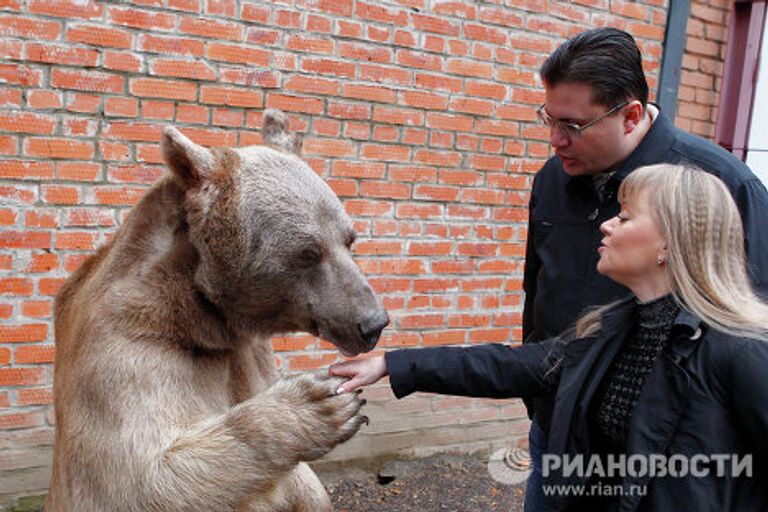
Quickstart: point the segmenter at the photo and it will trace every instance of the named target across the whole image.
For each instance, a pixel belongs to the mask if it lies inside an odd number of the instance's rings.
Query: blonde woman
[[[555,408],[544,468],[550,503],[547,510],[768,511],[768,305],[754,294],[745,270],[744,239],[738,211],[727,188],[714,175],[695,169],[666,164],[640,168],[625,179],[620,188],[621,213],[603,224],[598,271],[630,289],[634,296],[601,308],[578,320],[575,328],[557,338],[517,348],[494,344],[468,348],[450,347],[395,351],[376,357],[332,365],[329,373],[350,378],[339,392],[348,392],[387,376],[397,398],[418,391],[488,397],[555,395]]]

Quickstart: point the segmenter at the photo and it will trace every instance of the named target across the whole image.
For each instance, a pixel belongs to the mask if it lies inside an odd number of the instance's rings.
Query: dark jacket
[[[621,182],[629,173],[642,166],[666,162],[693,164],[721,178],[733,195],[740,210],[744,226],[750,276],[758,291],[768,298],[768,191],[747,166],[719,146],[675,128],[663,113],[659,114],[643,140],[607,183],[608,198],[600,205],[590,176],[571,177],[564,172],[559,157],[550,158],[535,177],[530,200],[530,216],[524,277],[525,302],[523,316],[523,342],[543,340],[557,335],[569,327],[588,307],[610,303],[630,294],[626,288],[597,273],[598,248],[603,237],[599,230],[600,224],[618,214],[620,209],[616,193]],[[547,431],[551,413],[551,402],[536,400],[535,408],[538,422]]]
[[[683,310],[673,325],[668,346],[656,362],[644,385],[631,417],[626,454],[680,454],[690,457],[697,454],[737,454],[742,459],[747,453],[753,456],[753,477],[716,478],[713,470],[708,477],[695,476],[633,479],[626,478],[621,485],[648,485],[646,498],[637,494],[620,498],[618,511],[626,512],[640,510],[669,511],[768,511],[768,474],[766,470],[768,451],[768,341],[736,337],[709,328],[693,315]],[[417,391],[459,395],[502,398],[556,395],[553,420],[547,453],[590,456],[601,448],[591,436],[588,411],[597,388],[634,323],[635,301],[630,299],[620,303],[604,314],[600,332],[593,337],[571,340],[556,338],[516,348],[495,344],[467,348],[447,347],[396,351],[385,354],[392,390],[398,398]],[[586,510],[578,498],[562,497],[553,499],[548,510]],[[555,474],[546,484],[584,484],[582,479]]]

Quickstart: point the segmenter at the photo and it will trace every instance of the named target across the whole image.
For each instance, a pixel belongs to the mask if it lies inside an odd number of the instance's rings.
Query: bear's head
[[[297,154],[300,144],[298,137],[286,131],[286,119],[282,111],[266,110],[263,123],[263,146],[207,149],[196,144],[172,127],[165,128],[161,142],[162,152],[175,180],[184,189],[184,210],[190,241],[200,257],[195,274],[195,285],[206,301],[219,310],[231,327],[243,332],[266,335],[290,331],[305,331],[330,341],[348,356],[371,350],[389,321],[386,311],[352,258],[350,248],[355,239],[352,223],[333,191]]]

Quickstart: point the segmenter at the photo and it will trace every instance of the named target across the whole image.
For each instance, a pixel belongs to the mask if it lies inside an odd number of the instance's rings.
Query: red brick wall
[[[602,0],[485,2],[308,0],[265,2],[226,0],[144,0],[96,3],[72,0],[0,0],[0,321],[0,497],[45,489],[52,441],[51,383],[55,353],[51,312],[53,298],[61,283],[118,225],[149,184],[164,172],[156,146],[162,125],[172,123],[201,144],[238,146],[257,142],[262,109],[275,106],[291,113],[291,127],[305,134],[305,158],[341,196],[361,235],[355,247],[358,261],[386,302],[394,322],[380,344],[384,348],[519,340],[527,198],[532,175],[549,152],[545,130],[535,124],[534,109],[543,99],[536,71],[545,56],[567,36],[592,26],[609,24],[630,30],[645,48],[651,85],[655,87],[666,13],[663,0],[628,2]],[[372,425],[329,458],[374,457],[395,451],[418,454],[445,448],[477,449],[523,439],[529,425],[518,400],[496,402],[420,395],[396,403],[385,385],[368,390]],[[338,358],[330,346],[309,336],[278,338],[274,343],[282,368],[289,371],[326,365]]]
[[[713,139],[716,124],[723,66],[727,37],[727,24],[732,0],[693,0],[687,28],[687,37],[678,96],[678,110],[675,123],[678,127],[709,139]]]

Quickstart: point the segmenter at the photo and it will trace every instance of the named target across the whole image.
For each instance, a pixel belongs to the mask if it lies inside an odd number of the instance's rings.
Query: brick
[[[63,64],[75,66],[86,66],[91,67],[96,65],[98,58],[99,52],[92,49],[45,44],[33,43],[27,43],[25,48],[27,61],[40,62],[52,64]]]
[[[227,39],[231,41],[240,41],[243,37],[243,26],[234,23],[202,18],[183,17],[179,25],[179,30],[184,33],[209,39]]]
[[[295,51],[315,53],[320,53],[329,55],[334,54],[334,43],[332,39],[328,38],[312,37],[308,37],[297,35],[293,35],[288,38],[286,45],[286,49]]]
[[[32,254],[31,259],[25,271],[31,273],[45,273],[57,269],[59,265],[58,257],[54,254],[42,253]]]
[[[241,16],[244,21],[257,22],[257,23],[266,24],[269,22],[270,14],[270,9],[261,5],[251,4],[243,4],[242,9]]]
[[[165,31],[173,30],[175,26],[177,17],[173,14],[147,11],[134,8],[124,8],[112,6],[109,9],[109,19],[112,24],[122,26],[140,29]]]
[[[32,294],[33,290],[33,283],[30,279],[22,278],[0,278],[0,295],[21,296],[28,296]],[[0,236],[0,247],[5,247],[5,242],[2,236]],[[0,326],[0,333],[5,332],[2,330],[6,327]]]
[[[12,226],[16,224],[18,216],[16,212],[12,210],[2,208],[4,209],[0,209],[0,226]]]
[[[133,206],[138,202],[146,191],[144,188],[128,187],[94,187],[94,194],[97,204],[119,206]]]
[[[413,14],[412,19],[413,26],[418,30],[426,32],[430,32],[457,37],[460,32],[460,27],[459,23],[455,23],[438,17],[434,17],[425,15]]]
[[[142,99],[140,104],[141,106],[141,117],[145,120],[157,119],[169,121],[173,119],[174,113],[174,103],[170,101],[163,101]]]
[[[431,165],[446,167],[454,167],[459,165],[462,159],[461,154],[457,152],[447,151],[417,150],[414,155],[414,162]]]
[[[107,93],[122,93],[124,86],[124,80],[121,76],[109,73],[93,71],[74,70],[55,68],[51,72],[51,85],[58,88]]]
[[[366,64],[360,64],[358,76],[362,80],[375,82],[396,84],[400,86],[409,86],[412,82],[412,76],[410,71],[397,68],[378,65]]]
[[[363,100],[367,102],[395,103],[397,96],[395,91],[389,88],[378,86],[347,84],[343,84],[342,89],[342,96],[349,98]]]
[[[29,13],[43,15],[67,18],[79,18],[88,19],[101,18],[103,11],[103,5],[100,4],[79,2],[74,0],[31,0],[27,8]]]
[[[187,78],[197,80],[205,80],[210,81],[215,80],[216,75],[214,69],[204,62],[170,59],[156,59],[150,63],[150,73],[155,75],[182,78]]]
[[[143,141],[156,142],[160,140],[161,132],[161,128],[159,125],[143,123],[119,122],[115,121],[108,124],[102,134],[108,138],[114,138],[132,141]]]
[[[421,52],[417,52],[409,50],[399,50],[396,54],[396,60],[397,64],[407,67],[411,67],[423,70],[436,71],[443,71],[443,59],[437,55]]]
[[[131,94],[142,97],[162,98],[178,100],[192,101],[197,98],[197,85],[191,82],[167,80],[148,78],[135,78],[130,80],[129,86]]]
[[[264,96],[262,92],[248,89],[238,89],[231,87],[207,86],[200,87],[200,102],[215,105],[225,105],[233,107],[247,107],[260,108],[263,104],[264,100]]]
[[[0,325],[0,343],[23,343],[45,341],[48,335],[48,324],[36,323],[34,324],[10,325]]]
[[[396,184],[385,182],[364,181],[360,183],[359,195],[363,197],[368,197],[398,199],[406,199],[410,197],[410,186],[403,184]]]
[[[420,182],[433,182],[437,181],[437,171],[433,168],[408,165],[399,166],[397,165],[390,165],[390,179],[393,181]]]
[[[337,356],[334,352],[333,354],[303,355],[299,355],[293,356],[288,359],[288,369],[293,370],[306,370],[315,369],[327,366],[337,360]]]
[[[107,116],[128,117],[134,117],[138,116],[138,102],[135,98],[115,97],[109,97],[104,99],[104,112]]]
[[[21,102],[22,94],[20,89],[0,88],[0,107],[17,108],[21,106]]]
[[[44,384],[45,372],[43,368],[0,368],[0,386],[18,386],[39,385]],[[0,428],[3,428],[3,420],[6,416],[0,416]],[[1,331],[0,336],[2,336]]]
[[[33,114],[22,112],[0,112],[0,130],[7,132],[47,134],[52,134],[56,126],[56,118],[40,114]]]
[[[365,20],[401,26],[408,25],[408,13],[403,10],[395,8],[391,8],[378,5],[373,5],[369,3],[357,2],[355,10],[355,16]]]
[[[468,60],[466,59],[448,59],[446,69],[448,73],[464,76],[489,79],[493,78],[493,67],[491,64]]]
[[[307,16],[306,23],[306,30],[312,32],[319,32],[328,34],[332,32],[332,23],[330,19],[326,17],[322,16],[314,15],[311,14]]]
[[[213,119],[212,123],[217,126],[221,126],[238,127],[243,125],[244,112],[240,110],[223,109],[219,108],[213,110]],[[318,128],[315,129],[320,133]]]
[[[281,31],[262,28],[249,28],[246,37],[246,42],[261,46],[275,46],[280,42],[282,35]]]
[[[31,90],[27,92],[27,103],[28,107],[36,110],[55,109],[61,108],[63,104],[61,93],[47,90]]]
[[[97,234],[92,232],[56,232],[56,243],[55,248],[59,250],[91,250],[95,249]]]
[[[85,160],[92,158],[94,154],[94,144],[91,142],[65,138],[52,138],[28,137],[24,143],[24,154],[35,157],[48,158],[74,159]]]
[[[212,60],[246,64],[250,66],[267,67],[270,61],[270,52],[259,49],[245,46],[219,43],[208,43],[207,56]]]
[[[51,204],[68,205],[74,205],[80,203],[80,192],[78,188],[69,186],[49,185],[45,185],[41,187],[41,193],[44,201]]]
[[[319,99],[285,95],[281,94],[270,93],[267,98],[266,106],[270,108],[275,108],[290,112],[296,112],[317,115],[323,111],[323,101]]]
[[[309,138],[304,140],[304,143],[302,151],[306,154],[311,155],[320,155],[330,157],[335,157],[354,156],[355,152],[355,144],[343,140],[331,139],[325,139]]]
[[[0,64],[0,83],[5,85],[10,84],[16,84],[28,87],[40,87],[42,84],[42,70],[28,66],[16,64]]]
[[[18,204],[29,204],[37,200],[37,196],[36,189],[27,188],[19,186],[6,186],[0,185],[0,197],[4,201],[3,205]],[[0,170],[4,168],[4,162],[0,161]]]
[[[283,85],[283,89],[287,91],[325,95],[332,95],[337,96],[340,90],[339,81],[324,79],[317,77],[293,76],[286,80]]]
[[[109,161],[123,161],[128,159],[130,154],[130,148],[125,144],[103,141],[99,141],[99,149],[102,159]]]
[[[39,294],[50,296],[55,296],[63,285],[66,280],[63,278],[41,278],[38,282],[38,290]]]
[[[490,101],[468,98],[454,98],[451,102],[449,107],[451,111],[473,115],[482,116],[491,116],[495,109],[495,103]]]
[[[114,48],[128,49],[132,48],[133,38],[131,33],[122,29],[112,28],[89,24],[79,24],[81,25],[70,26],[66,35],[66,40],[72,42],[89,44],[95,46]]]
[[[414,199],[419,199],[439,201],[457,201],[459,194],[459,189],[456,187],[419,185],[414,188],[413,195]]]
[[[374,122],[413,126],[424,125],[424,114],[417,110],[398,108],[393,107],[374,106],[373,117]]]
[[[51,21],[46,21],[24,17],[10,16],[0,16],[0,33],[7,37],[17,37],[33,39],[37,39],[54,40],[58,38],[61,32],[61,26],[59,22]]]
[[[18,399],[17,404],[22,406],[35,405],[48,405],[53,403],[53,393],[51,388],[22,388],[18,390]],[[53,362],[52,358],[50,361],[40,361],[43,362]]]
[[[35,411],[35,412],[0,414],[0,430],[24,429],[40,426],[45,422],[43,414]],[[5,385],[2,379],[11,379],[4,374],[0,374],[0,384]]]
[[[21,41],[6,40],[2,40],[0,43],[0,58],[10,60],[22,60],[23,46]]]
[[[505,45],[507,42],[507,38],[506,31],[488,26],[468,23],[463,26],[464,35],[467,39],[483,41],[498,45]]]
[[[67,209],[65,213],[65,218],[64,225],[68,227],[111,227],[115,225],[114,211],[110,209],[90,208],[76,208],[74,209]]]
[[[198,40],[189,38],[185,38],[166,36],[160,36],[149,34],[144,34],[139,36],[137,50],[153,53],[185,55],[196,57],[202,57],[205,51],[205,42]]]
[[[403,101],[401,102],[410,107],[434,110],[445,110],[448,105],[448,97],[433,93],[418,91],[405,91],[401,93]]]
[[[53,308],[53,301],[26,301],[21,303],[21,314],[26,317],[33,318],[49,318],[52,316]]]
[[[14,363],[19,364],[30,364],[53,363],[55,358],[55,347],[52,345],[25,345],[14,348]]]

